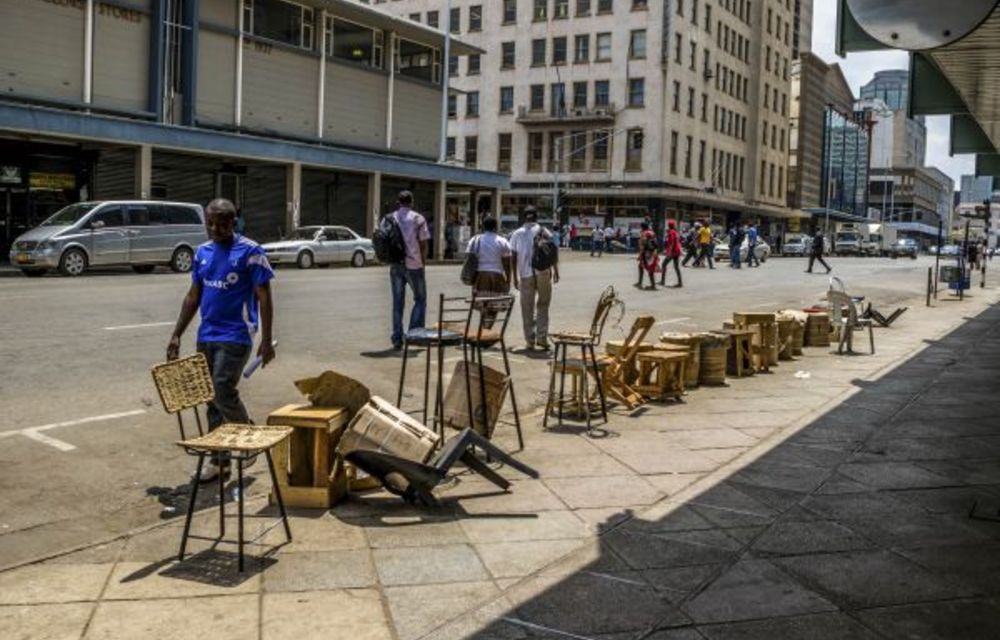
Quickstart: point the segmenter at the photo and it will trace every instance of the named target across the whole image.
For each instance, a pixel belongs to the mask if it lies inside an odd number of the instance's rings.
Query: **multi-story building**
[[[273,238],[301,224],[339,223],[369,231],[378,213],[390,207],[399,188],[413,189],[419,207],[440,220],[449,186],[494,193],[508,184],[507,176],[437,163],[441,127],[443,36],[438,30],[347,0],[13,0],[0,5],[0,246],[66,203],[93,199],[162,198],[204,203],[216,196],[231,197],[244,215],[248,233],[259,239]],[[480,51],[455,39],[451,51],[462,56]]]
[[[965,220],[969,220],[970,238],[988,238],[990,247],[996,247],[998,243],[998,234],[1000,234],[1000,189],[996,189],[995,181],[993,176],[985,176],[963,175],[960,180],[961,189],[958,193],[958,201],[955,206],[955,213],[949,226],[953,237],[964,240]],[[991,209],[990,224],[988,229],[985,221],[981,218],[982,208],[987,200],[990,201]]]
[[[792,0],[675,0],[668,2],[622,0],[452,0],[448,17],[445,0],[403,0],[381,4],[415,21],[446,28],[486,52],[459,64],[452,59],[447,152],[457,163],[511,174],[511,190],[502,198],[509,217],[529,202],[551,213],[557,189],[563,191],[562,221],[585,226],[596,223],[626,227],[648,216],[687,219],[711,217],[719,224],[746,216],[778,221],[792,215],[785,203],[794,9]]]

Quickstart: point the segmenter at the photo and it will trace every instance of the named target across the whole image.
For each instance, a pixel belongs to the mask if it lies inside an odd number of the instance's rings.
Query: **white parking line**
[[[53,423],[20,429],[0,431],[0,439],[17,435],[22,435],[37,442],[48,445],[65,452],[74,450],[76,446],[41,433],[51,429],[119,419],[145,414],[145,410],[139,409],[130,411],[88,417],[75,420]]]
[[[173,322],[157,322],[153,323],[124,325],[104,327],[104,330],[109,331],[113,331],[155,327],[170,326],[176,324]]]
[[[678,318],[674,318],[661,321],[655,323],[655,326],[663,325],[668,324],[680,324],[692,319],[689,317],[680,317]]]

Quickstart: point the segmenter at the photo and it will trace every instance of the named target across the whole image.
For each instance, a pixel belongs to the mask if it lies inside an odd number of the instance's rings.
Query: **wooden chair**
[[[551,333],[549,337],[554,346],[553,357],[551,365],[550,382],[545,414],[543,418],[543,428],[547,427],[550,410],[554,405],[558,411],[558,425],[562,426],[564,407],[568,403],[565,394],[565,378],[567,371],[567,351],[570,346],[579,347],[581,352],[580,362],[588,364],[592,374],[598,386],[603,421],[607,423],[607,411],[599,366],[599,359],[595,352],[595,346],[600,343],[605,324],[612,307],[623,304],[612,286],[608,287],[601,295],[596,306],[589,331],[563,331]],[[592,427],[586,390],[583,394],[588,431]],[[560,377],[558,397],[554,396],[557,373]],[[581,384],[586,385],[587,376],[582,376]]]
[[[648,351],[643,342],[646,336],[653,326],[654,320],[653,316],[646,315],[636,318],[629,333],[609,364],[603,370],[603,389],[606,394],[620,402],[631,411],[644,403],[643,396],[632,387],[631,373],[636,370],[635,360],[638,353]]]
[[[291,541],[292,537],[270,450],[288,438],[294,429],[286,426],[258,426],[246,424],[224,424],[206,434],[203,430],[198,407],[213,401],[215,394],[206,357],[201,353],[153,367],[152,375],[163,406],[166,412],[177,416],[181,439],[177,443],[187,454],[198,457],[179,553],[179,560],[183,562],[202,470],[206,456],[212,455],[220,465],[230,462],[236,462],[238,485],[241,497],[238,502],[238,566],[241,573],[244,568],[244,521],[243,472],[244,463],[263,453],[267,462],[274,493],[280,512],[287,540]],[[225,536],[225,480],[220,468],[219,479],[219,515],[220,539]],[[182,413],[185,409],[194,412],[199,436],[187,438]]]
[[[776,319],[776,313],[746,312],[734,312],[733,321],[737,329],[751,329],[755,331],[754,339],[751,347],[755,361],[755,366],[758,371],[767,372],[772,364],[777,364],[778,359]]]
[[[874,356],[875,350],[873,328],[873,320],[869,318],[863,318],[859,316],[854,299],[842,292],[831,289],[827,294],[830,305],[830,316],[831,322],[838,326],[840,335],[837,352],[839,354],[843,353],[846,345],[847,353],[853,353],[853,333],[855,329],[868,329],[870,344],[870,351]]]

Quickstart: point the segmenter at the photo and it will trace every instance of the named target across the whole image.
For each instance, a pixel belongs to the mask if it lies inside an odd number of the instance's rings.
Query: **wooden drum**
[[[699,333],[700,343],[700,355],[699,384],[714,386],[724,385],[726,381],[727,355],[730,339],[729,334],[710,333]]]
[[[777,343],[779,360],[793,360],[793,337],[797,323],[795,318],[779,312],[776,316],[776,322],[778,334],[778,338]]]
[[[688,389],[694,388],[698,386],[700,376],[701,356],[700,343],[701,341],[700,334],[682,333],[675,333],[669,332],[661,335],[660,342],[664,345],[669,345],[683,347],[688,350],[688,358],[685,370],[685,387]]]
[[[830,345],[830,326],[829,314],[825,312],[809,312],[806,323],[804,342],[806,346],[815,347],[826,347]]]

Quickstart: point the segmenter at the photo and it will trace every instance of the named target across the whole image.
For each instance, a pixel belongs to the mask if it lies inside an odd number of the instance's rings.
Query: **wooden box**
[[[347,495],[347,478],[345,466],[336,464],[335,450],[347,422],[348,412],[345,407],[316,407],[306,404],[291,404],[282,407],[268,415],[268,424],[289,426],[294,429],[292,435],[273,449],[275,472],[285,505],[310,508],[328,508]],[[275,501],[272,493],[271,502]]]

